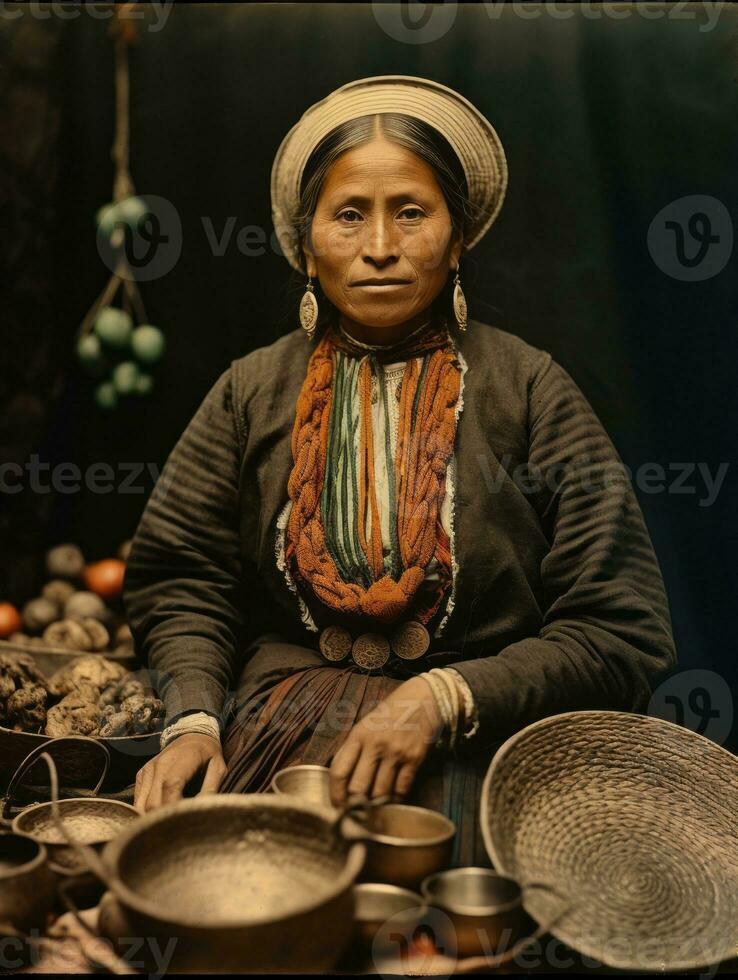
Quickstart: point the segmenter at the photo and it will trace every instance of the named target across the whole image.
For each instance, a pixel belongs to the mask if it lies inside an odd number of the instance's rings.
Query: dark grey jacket
[[[456,341],[467,364],[455,446],[457,465],[454,518],[457,576],[453,611],[418,669],[453,664],[469,682],[481,715],[480,739],[496,740],[546,715],[578,709],[646,710],[652,678],[677,661],[668,604],[660,571],[636,496],[613,445],[580,389],[551,355],[500,329],[472,320]],[[219,714],[247,659],[270,642],[283,656],[286,645],[317,649],[317,635],[303,624],[297,600],[275,561],[275,520],[286,501],[295,406],[313,345],[299,329],[231,363],[215,383],[172,451],[138,524],[127,567],[124,600],[138,650],[153,668],[170,678],[165,694],[169,720],[185,710],[204,709]]]

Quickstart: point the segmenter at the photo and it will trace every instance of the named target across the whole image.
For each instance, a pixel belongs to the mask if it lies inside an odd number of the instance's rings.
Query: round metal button
[[[393,633],[391,639],[392,651],[400,658],[406,660],[415,660],[423,656],[430,646],[430,635],[424,625],[416,620],[411,620],[400,625]]]
[[[352,645],[352,638],[350,632],[343,627],[336,625],[332,625],[323,629],[319,638],[319,647],[324,658],[332,662],[339,662],[345,659],[351,651]]]
[[[374,633],[361,634],[354,642],[351,651],[353,660],[358,666],[368,670],[378,669],[384,666],[389,659],[391,649],[389,641],[383,635]]]

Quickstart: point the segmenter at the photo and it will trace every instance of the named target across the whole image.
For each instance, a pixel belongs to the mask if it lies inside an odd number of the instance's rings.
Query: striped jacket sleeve
[[[232,370],[230,366],[215,382],[171,452],[146,505],[133,538],[124,584],[124,603],[137,651],[163,684],[159,689],[166,705],[167,724],[187,710],[204,710],[219,717],[227,692],[231,690],[244,630],[238,509],[238,487],[241,432],[236,422],[232,401]]]
[[[469,683],[480,715],[480,739],[503,738],[542,717],[572,710],[595,709],[642,711],[648,706],[652,678],[677,662],[669,609],[662,576],[635,492],[616,449],[587,400],[568,373],[548,356],[529,382],[529,451],[527,491],[551,546],[540,567],[543,604],[540,634],[513,643],[493,656],[452,664]]]

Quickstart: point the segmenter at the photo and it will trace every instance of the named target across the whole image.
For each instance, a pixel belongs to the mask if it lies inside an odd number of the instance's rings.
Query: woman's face
[[[342,321],[361,339],[392,343],[425,317],[427,309],[448,280],[449,270],[457,268],[461,247],[461,236],[453,234],[450,213],[431,166],[409,150],[380,136],[341,155],[329,169],[322,186],[305,249],[308,274],[319,279],[322,289],[342,315]]]

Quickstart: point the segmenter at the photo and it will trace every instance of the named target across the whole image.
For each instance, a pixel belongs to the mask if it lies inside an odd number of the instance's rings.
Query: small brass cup
[[[520,932],[524,915],[521,887],[514,879],[485,868],[466,867],[448,870],[429,876],[421,884],[421,894],[429,906],[440,909],[448,919],[450,934],[439,938],[455,947],[459,956],[487,955],[505,951],[516,939]]]
[[[329,769],[319,765],[298,765],[278,771],[271,781],[271,787],[274,793],[297,797],[308,802],[316,803],[323,806],[331,807]]]

